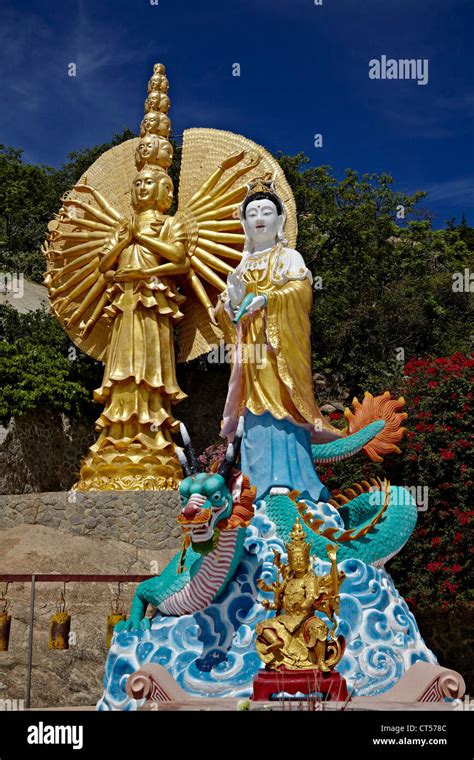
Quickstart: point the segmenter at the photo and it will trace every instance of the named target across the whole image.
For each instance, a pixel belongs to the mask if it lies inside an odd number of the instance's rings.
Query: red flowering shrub
[[[203,471],[209,472],[212,465],[216,462],[219,464],[224,460],[227,444],[223,442],[219,442],[210,445],[199,455],[197,457],[199,463]]]
[[[472,579],[472,534],[473,502],[468,500],[473,486],[472,440],[473,420],[472,408],[474,361],[473,357],[457,353],[450,357],[410,359],[405,366],[403,385],[397,389],[406,399],[408,433],[401,445],[402,455],[393,456],[380,465],[369,462],[362,454],[349,461],[317,469],[329,489],[348,485],[369,475],[385,475],[395,484],[421,488],[428,487],[428,509],[419,512],[416,530],[407,544],[387,566],[402,594],[419,606],[441,605],[445,607],[466,603],[474,585]]]

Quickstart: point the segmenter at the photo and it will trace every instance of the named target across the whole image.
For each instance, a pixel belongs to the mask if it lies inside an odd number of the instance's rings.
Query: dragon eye
[[[217,502],[221,500],[222,496],[220,492],[215,492],[212,497],[212,500],[215,502]]]

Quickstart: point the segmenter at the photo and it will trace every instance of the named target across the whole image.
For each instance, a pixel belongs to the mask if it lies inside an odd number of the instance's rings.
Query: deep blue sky
[[[136,130],[142,114],[147,82],[154,62],[165,62],[170,80],[171,112],[174,134],[181,134],[184,128],[200,126],[228,129],[242,133],[273,151],[305,152],[314,163],[330,164],[340,177],[346,166],[362,172],[391,172],[399,189],[430,191],[422,206],[434,210],[436,227],[465,211],[469,222],[474,225],[473,130],[474,92],[474,0],[323,0],[323,6],[314,6],[314,0],[161,0],[153,7],[148,0],[37,0],[19,4],[14,0],[4,0],[0,36],[0,142],[24,149],[24,160],[59,167],[71,151],[107,141],[126,126]],[[368,79],[368,61],[383,55],[393,58],[429,59],[429,82],[425,87],[411,81]],[[323,133],[324,147],[317,150],[313,144],[314,133]],[[77,63],[77,78],[67,76],[67,64]],[[232,63],[241,64],[241,77],[232,77]]]

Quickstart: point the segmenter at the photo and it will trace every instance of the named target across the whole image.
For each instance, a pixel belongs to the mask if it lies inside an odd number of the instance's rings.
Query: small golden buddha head
[[[171,129],[171,121],[167,115],[158,111],[150,111],[145,114],[140,126],[140,135],[143,136],[148,133],[165,137],[169,136]]]
[[[171,166],[173,155],[173,148],[171,144],[166,138],[153,134],[148,133],[143,136],[140,139],[135,152],[135,162],[138,170],[141,170],[145,164],[150,164],[159,166],[166,170]]]
[[[149,93],[149,94],[145,102],[145,112],[147,113],[152,111],[164,113],[168,113],[170,106],[170,100],[168,96],[164,93],[153,91]]]
[[[288,554],[288,563],[291,570],[296,573],[304,573],[309,569],[310,563],[310,546],[298,517],[291,532],[289,542],[286,546]]]
[[[148,92],[150,93],[154,91],[163,93],[167,94],[169,89],[169,83],[166,77],[158,74],[154,74],[150,79],[148,83]]]

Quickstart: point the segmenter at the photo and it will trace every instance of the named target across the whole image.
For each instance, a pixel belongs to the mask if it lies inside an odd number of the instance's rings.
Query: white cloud
[[[428,193],[428,200],[433,202],[448,201],[467,201],[471,206],[474,195],[474,177],[468,177],[464,178],[458,178],[430,184],[424,188]]]

